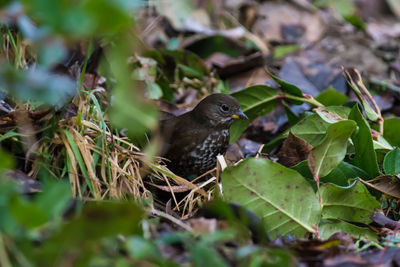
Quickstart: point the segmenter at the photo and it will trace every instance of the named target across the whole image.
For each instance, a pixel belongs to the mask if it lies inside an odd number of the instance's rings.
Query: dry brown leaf
[[[265,1],[259,8],[259,17],[253,28],[253,32],[263,40],[269,42],[274,41],[283,42],[285,41],[282,35],[282,25],[298,25],[304,27],[304,33],[300,41],[310,42],[314,42],[320,39],[325,29],[325,24],[321,16],[318,12],[310,12],[296,7],[287,3]]]
[[[399,177],[396,175],[384,175],[375,178],[371,180],[367,181],[360,179],[359,180],[366,185],[386,194],[396,198],[400,198],[400,184]]]
[[[278,162],[287,167],[291,167],[306,159],[307,159],[309,153],[312,149],[312,146],[303,139],[298,137],[290,132],[288,138],[286,138],[280,150],[277,155],[279,158]]]

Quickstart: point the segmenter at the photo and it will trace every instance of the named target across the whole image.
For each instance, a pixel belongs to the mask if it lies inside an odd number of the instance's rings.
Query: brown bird
[[[168,168],[176,174],[188,179],[192,179],[216,166],[216,155],[225,153],[229,144],[229,129],[233,122],[238,119],[248,119],[246,115],[241,111],[239,102],[233,96],[222,94],[213,94],[203,99],[192,111],[177,117],[173,117],[161,122],[161,133],[164,140],[162,156],[169,160],[167,163]]]

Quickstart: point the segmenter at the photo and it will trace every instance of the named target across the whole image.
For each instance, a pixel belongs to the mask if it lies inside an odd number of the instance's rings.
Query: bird
[[[166,167],[174,173],[186,179],[190,180],[208,171],[216,166],[217,159],[217,155],[225,153],[228,147],[230,135],[229,130],[234,121],[241,119],[248,119],[241,109],[238,101],[233,97],[229,95],[220,93],[216,93],[206,97],[201,101],[190,111],[179,116],[169,118],[161,122],[160,130],[163,140],[161,156],[167,159]]]

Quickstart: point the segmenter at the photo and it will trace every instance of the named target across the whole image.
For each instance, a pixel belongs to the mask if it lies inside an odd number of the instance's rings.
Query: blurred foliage
[[[4,63],[0,68],[0,75],[3,79],[0,79],[0,88],[6,88],[9,95],[23,101],[36,102],[45,104],[49,106],[53,106],[57,109],[59,109],[65,105],[76,93],[76,82],[66,76],[55,74],[39,68],[31,68],[27,70],[19,70],[12,66]]]
[[[10,181],[6,170],[23,165],[2,147],[0,154],[0,266],[61,265],[104,266],[161,265],[170,266],[190,262],[196,265],[228,266],[233,260],[220,251],[235,244],[234,263],[240,266],[285,266],[296,265],[291,250],[269,247],[269,228],[274,237],[287,234],[303,237],[310,232],[325,239],[335,232],[347,232],[356,236],[363,235],[375,240],[377,236],[365,225],[370,222],[369,214],[381,208],[377,200],[384,191],[370,190],[354,178],[370,180],[381,174],[398,174],[399,149],[391,148],[400,144],[398,133],[399,118],[384,120],[356,69],[346,71],[346,77],[360,104],[347,103],[348,97],[330,88],[315,98],[306,95],[296,86],[282,80],[267,71],[278,87],[262,85],[251,86],[232,94],[240,103],[249,120],[235,123],[231,130],[231,142],[235,142],[253,120],[274,110],[279,104],[283,104],[292,126],[268,145],[275,149],[290,132],[313,146],[309,157],[290,169],[268,159],[248,159],[221,172],[225,200],[243,204],[242,211],[252,211],[257,223],[228,213],[232,204],[219,202],[216,213],[223,214],[232,225],[225,230],[202,234],[172,230],[157,219],[146,217],[153,200],[128,170],[135,163],[134,175],[142,171],[138,166],[151,166],[132,144],[141,143],[144,151],[156,151],[154,143],[147,147],[143,137],[158,126],[158,110],[147,98],[175,101],[174,94],[189,88],[198,90],[201,95],[216,92],[229,93],[228,84],[207,68],[202,59],[218,51],[235,58],[247,49],[220,35],[210,36],[183,50],[170,50],[179,46],[179,39],[171,39],[166,49],[143,51],[135,31],[135,16],[139,8],[147,5],[148,1],[108,0],[22,0],[0,2],[4,10],[0,15],[3,42],[9,44],[0,59],[0,88],[18,107],[23,106],[28,113],[49,106],[56,111],[50,120],[44,119],[39,138],[44,145],[33,152],[42,162],[32,170],[43,184],[42,192],[32,195],[22,193],[20,184]],[[85,89],[85,74],[95,44],[105,51],[98,71],[106,80],[106,93],[97,88],[91,91]],[[315,1],[314,6],[333,8],[346,20],[361,29],[365,28],[352,1],[324,1]],[[179,29],[193,10],[189,2],[156,1],[165,15],[179,9],[172,24]],[[15,158],[24,152],[28,159],[30,151],[24,145],[35,140],[13,129],[0,136],[0,141],[16,151]],[[116,189],[127,184],[116,184],[121,178],[121,172],[126,180],[136,184],[135,201],[118,201],[104,200],[111,191],[120,198],[126,197]],[[64,66],[68,71],[56,71],[59,64],[67,59],[70,48],[75,43],[82,43],[83,57],[75,66]],[[250,245],[239,238],[239,229],[257,227],[259,240]],[[298,50],[300,45],[283,45],[274,48],[275,60]],[[305,103],[317,107],[307,116],[297,116],[289,104],[298,105]],[[76,116],[70,121],[65,116],[76,103]],[[370,122],[374,120],[379,137],[373,137]],[[127,129],[128,142],[114,128]],[[320,196],[314,193],[321,183]],[[182,257],[175,260],[173,252]]]
[[[315,7],[330,7],[335,9],[341,17],[354,26],[362,30],[365,30],[366,26],[361,17],[357,12],[356,3],[356,1],[352,0],[318,0],[313,3]]]

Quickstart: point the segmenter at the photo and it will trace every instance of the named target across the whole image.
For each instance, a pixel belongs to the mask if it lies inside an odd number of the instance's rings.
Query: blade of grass
[[[70,132],[66,131],[68,130],[63,130],[63,132],[72,150],[74,157],[76,160],[78,164],[85,179],[86,184],[87,184],[92,195],[96,195],[92,186],[91,181],[81,154],[80,153],[78,146],[75,142],[73,137]]]
[[[83,66],[81,70],[79,82],[78,89],[79,87],[80,91],[83,91],[84,88],[83,87],[84,74],[85,74],[89,57],[93,50],[93,46],[92,42],[89,42],[89,44],[85,58],[85,60]]]
[[[97,198],[99,197],[100,185],[100,183],[92,167],[93,158],[92,157],[89,150],[88,149],[90,146],[86,138],[82,136],[79,132],[74,129],[71,129],[74,133],[73,137],[76,145],[78,146],[79,150],[85,164],[86,169],[89,176],[90,180],[94,193],[94,197]]]
[[[94,93],[97,90],[94,90],[89,93],[89,96],[94,104],[98,114],[100,118],[100,128],[103,130],[102,135],[102,153],[105,154],[105,158],[107,158],[109,154],[108,143],[106,139],[105,133],[110,132],[105,122],[103,114],[99,103]],[[111,184],[113,177],[111,173],[110,164],[107,163],[107,172],[109,179],[108,179]],[[106,162],[108,161],[102,161],[102,165]]]
[[[71,147],[66,138],[64,135],[60,135],[66,149],[66,164],[67,166],[69,179],[73,189],[73,196],[75,197],[79,196],[79,198],[82,198],[82,193],[80,189],[80,185],[77,167],[77,163],[73,152]]]
[[[17,136],[21,136],[22,138],[22,136],[26,137],[30,135],[28,135],[19,133],[12,131],[10,131],[4,134],[5,135],[0,135],[0,142],[1,142],[9,138],[15,137]]]

